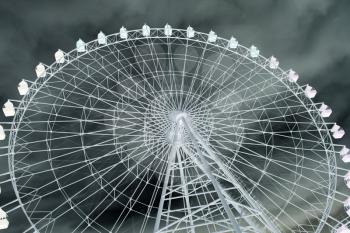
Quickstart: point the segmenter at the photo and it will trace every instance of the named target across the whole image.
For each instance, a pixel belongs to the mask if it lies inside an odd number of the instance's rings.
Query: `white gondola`
[[[0,139],[1,141],[6,139],[6,135],[4,129],[2,125],[0,125]],[[1,188],[0,191],[1,193]]]
[[[341,127],[336,123],[335,123],[330,130],[332,133],[333,133],[340,129]]]
[[[290,69],[288,73],[288,80],[291,82],[297,82],[297,81],[299,78],[299,76],[294,70]]]
[[[121,39],[127,39],[128,37],[128,33],[126,28],[122,26],[120,29],[120,35],[119,35]]]
[[[107,44],[107,38],[105,34],[101,31],[100,31],[97,36],[97,38],[98,44],[103,45]]]
[[[7,219],[7,215],[0,207],[0,230],[7,229],[9,225],[9,221]]]
[[[172,27],[168,24],[166,24],[164,28],[164,34],[169,37],[170,36],[172,35]]]
[[[145,38],[146,37],[150,36],[151,32],[150,34],[151,30],[150,27],[146,24],[144,24],[142,28],[142,34]]]
[[[29,89],[28,83],[24,80],[23,79],[20,83],[19,81],[18,88],[17,86],[18,91],[21,96],[26,95],[28,93]]]
[[[347,154],[349,154],[350,150],[350,149],[345,146],[343,146],[343,147],[339,152],[341,156],[343,156]]]
[[[211,30],[208,35],[208,41],[212,43],[216,42],[217,38],[217,34],[213,31]]]
[[[332,109],[327,105],[323,103],[322,103],[319,109],[320,115],[325,118],[329,117],[331,115],[332,111]]]
[[[350,170],[348,173],[346,173],[345,177],[344,175],[344,180],[347,187],[350,189]]]
[[[252,45],[249,50],[250,51],[250,55],[253,59],[254,58],[258,57],[260,52],[258,48],[257,50],[257,47],[253,45]]]
[[[345,133],[344,129],[340,127],[340,126],[335,123],[332,127],[330,131],[332,132],[332,134],[333,138],[338,139],[342,138],[345,134]]]
[[[46,74],[46,69],[44,65],[45,64],[40,63],[36,66],[35,70],[37,77],[40,78],[45,77],[47,73]]]
[[[321,112],[327,109],[328,106],[326,104],[322,103],[319,109],[320,113]]]
[[[3,108],[3,112],[6,117],[10,117],[15,115],[15,111],[14,106],[12,102],[8,100],[4,105]]]
[[[349,197],[345,200],[344,205],[344,207],[345,211],[349,217],[350,215],[350,197]]]
[[[349,163],[350,161],[350,149],[345,146],[342,146],[344,147],[340,150],[339,154],[340,152],[340,156],[343,162],[345,163]]]
[[[350,153],[348,154],[344,154],[346,155],[341,156],[342,161],[345,163],[349,163],[350,161]]]
[[[65,58],[64,53],[62,50],[58,49],[55,54],[54,56],[55,58],[56,63],[63,63],[65,62]]]
[[[231,37],[229,41],[229,48],[234,49],[236,49],[238,46],[238,42],[236,38],[232,37]]]
[[[85,42],[81,39],[80,39],[76,42],[76,46],[77,52],[81,53],[86,51],[86,46]]]
[[[273,56],[271,56],[269,60],[269,68],[272,69],[277,69],[279,65],[279,61]]]
[[[193,28],[190,26],[189,25],[186,31],[186,34],[187,38],[193,38],[195,36],[195,32]]]
[[[345,134],[345,130],[342,128],[338,129],[337,131],[333,132],[332,136],[333,136],[334,139],[341,139]]]
[[[306,96],[306,97],[310,98],[310,99],[315,97],[317,93],[316,89],[311,86],[307,84],[305,88],[304,92]]]
[[[349,228],[345,225],[343,225],[337,229],[335,233],[350,233],[350,232]]]

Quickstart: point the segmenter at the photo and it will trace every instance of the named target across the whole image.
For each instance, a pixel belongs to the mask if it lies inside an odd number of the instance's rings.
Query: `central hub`
[[[157,169],[161,169],[163,165],[159,165],[159,162],[164,163],[168,163],[168,154],[171,150],[173,146],[185,148],[190,150],[194,150],[192,143],[190,134],[186,126],[187,126],[196,131],[204,140],[209,140],[213,127],[213,123],[214,121],[205,99],[200,96],[193,93],[181,92],[165,91],[150,101],[146,112],[143,117],[144,125],[143,131],[144,133],[144,143],[147,147],[147,153],[153,154],[152,158]]]
[[[169,113],[169,119],[171,123],[170,129],[169,130],[167,134],[167,139],[169,143],[170,144],[174,146],[180,146],[184,144],[186,140],[185,137],[186,132],[185,127],[185,119],[188,123],[188,116],[186,112],[180,111],[173,111]]]
[[[182,120],[183,119],[187,118],[187,116],[188,116],[186,112],[180,111],[173,111],[169,113],[169,119],[173,122],[175,123]]]

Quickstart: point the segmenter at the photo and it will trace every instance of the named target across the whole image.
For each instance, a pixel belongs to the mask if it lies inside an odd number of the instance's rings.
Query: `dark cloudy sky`
[[[167,22],[175,27],[186,27],[191,24],[195,29],[205,32],[213,28],[221,37],[228,37],[233,35],[244,45],[256,44],[263,55],[268,56],[272,54],[279,58],[283,68],[292,67],[300,73],[302,84],[309,83],[318,88],[322,100],[330,104],[334,109],[338,120],[346,129],[350,127],[348,119],[349,115],[348,107],[350,79],[349,75],[350,65],[350,47],[349,43],[350,33],[350,2],[346,0],[297,0],[293,1],[275,0],[255,0],[251,1],[221,0],[152,1],[148,0],[102,1],[93,0],[75,1],[66,0],[54,1],[38,1],[34,0],[12,1],[1,0],[0,5],[0,97],[1,104],[8,98],[17,98],[16,85],[21,78],[34,79],[34,67],[39,61],[49,64],[53,61],[53,53],[59,48],[68,51],[74,48],[76,40],[80,37],[87,41],[94,39],[97,33],[101,30],[108,34],[118,31],[121,25],[131,28],[140,28],[145,22],[152,26],[161,27]]]
[[[212,29],[220,36],[228,38],[232,35],[236,37],[240,43],[246,46],[253,44],[257,45],[263,55],[267,57],[273,55],[279,58],[281,66],[285,69],[292,68],[300,73],[300,84],[309,83],[319,91],[316,101],[324,102],[332,107],[334,113],[331,119],[336,121],[349,132],[342,141],[350,146],[350,0],[209,0],[159,0],[155,1],[147,0],[86,0],[76,1],[68,0],[48,1],[26,0],[0,0],[0,102],[1,106],[9,98],[19,98],[17,91],[17,83],[23,78],[34,80],[34,67],[39,61],[48,64],[53,62],[53,54],[59,48],[65,51],[69,51],[75,47],[75,43],[78,38],[88,41],[95,39],[97,34],[101,30],[108,34],[117,32],[122,25],[130,29],[140,28],[145,22],[153,27],[162,27],[167,23],[178,28],[184,28],[190,25],[196,30],[206,32]],[[12,230],[7,232],[21,232]],[[0,120],[5,120],[1,115]]]

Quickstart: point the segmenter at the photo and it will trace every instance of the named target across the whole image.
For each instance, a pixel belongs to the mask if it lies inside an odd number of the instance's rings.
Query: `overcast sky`
[[[281,67],[285,69],[292,68],[299,72],[301,84],[309,83],[319,91],[315,101],[323,101],[332,107],[334,113],[331,119],[336,121],[350,133],[350,1],[346,0],[205,0],[122,0],[88,0],[74,1],[68,0],[48,1],[26,0],[0,0],[0,102],[1,106],[8,98],[19,98],[17,91],[17,83],[23,78],[34,80],[34,67],[39,61],[48,64],[54,62],[53,55],[58,48],[68,52],[75,47],[75,43],[78,38],[88,41],[96,38],[97,33],[101,30],[108,34],[117,32],[122,25],[130,29],[140,28],[145,22],[153,27],[162,27],[167,23],[177,28],[184,28],[190,25],[196,30],[206,32],[212,29],[220,36],[228,38],[232,35],[236,37],[241,44],[247,46],[255,44],[263,55],[267,57],[273,55],[279,58]],[[348,133],[341,142],[350,145]],[[5,120],[1,115],[0,120]],[[14,230],[10,232],[21,232]]]
[[[301,1],[267,0],[243,1],[223,0],[215,1],[211,0],[161,1],[139,0],[115,1],[94,1],[90,0],[78,1],[61,0],[57,1],[0,1],[0,71],[1,83],[0,88],[1,104],[8,98],[17,98],[16,85],[21,78],[34,79],[34,67],[39,61],[49,64],[53,62],[53,53],[59,48],[68,51],[74,48],[75,42],[80,37],[86,41],[93,40],[101,29],[107,34],[118,31],[121,25],[131,28],[140,28],[145,22],[152,26],[161,27],[167,22],[175,27],[186,27],[190,24],[197,30],[206,32],[213,28],[221,37],[228,37],[234,35],[242,44],[247,46],[254,44],[258,46],[263,55],[268,56],[272,54],[279,58],[283,68],[292,67],[300,73],[302,84],[309,83],[317,88],[322,96],[319,100],[323,100],[332,106],[339,120],[346,128],[350,125],[345,121],[350,117],[347,102],[350,98],[349,56],[350,52],[349,40],[350,34],[350,2],[345,0],[305,0]]]

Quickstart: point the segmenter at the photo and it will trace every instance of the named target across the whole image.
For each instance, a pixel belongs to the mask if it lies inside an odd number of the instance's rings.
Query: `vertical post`
[[[199,135],[192,129],[188,123],[186,118],[182,117],[181,119],[183,120],[184,124],[190,135],[191,139],[193,142],[195,146],[198,151],[199,156],[204,163],[208,164],[202,153],[199,149],[198,144],[198,142],[203,146],[204,150],[208,153],[223,172],[231,181],[233,184],[246,199],[251,206],[252,206],[261,212],[261,215],[262,221],[271,232],[276,233],[280,233],[280,230],[271,222],[269,218],[264,215],[263,211],[259,208],[259,204],[254,201],[254,200],[245,190],[239,183],[235,178],[226,168],[222,163],[221,161],[209,147],[206,143],[204,143]]]
[[[239,225],[228,204],[222,192],[223,188],[221,186],[212,174],[208,163],[204,157],[201,150],[200,149],[197,140],[194,136],[187,122],[183,116],[180,120],[183,121],[183,122],[185,126],[188,130],[190,135],[190,137],[197,151],[202,166],[201,166],[204,172],[208,177],[211,181],[214,187],[215,191],[216,191],[223,206],[225,210],[236,233],[242,233],[240,229]]]
[[[165,178],[162,190],[161,199],[159,204],[158,209],[156,220],[154,227],[154,233],[158,232],[159,230],[162,212],[163,211],[165,195],[166,195],[166,191],[168,184],[170,175],[175,158],[178,148],[175,146],[174,145],[171,149],[171,151],[168,157],[168,166],[167,166]]]
[[[189,195],[187,186],[184,173],[183,168],[181,161],[181,157],[180,153],[177,153],[178,160],[179,164],[180,175],[181,179],[181,185],[182,185],[185,196],[185,198],[188,214],[190,222],[191,228],[191,233],[195,233],[194,229],[193,225],[194,226],[192,217],[191,208],[189,200]]]

